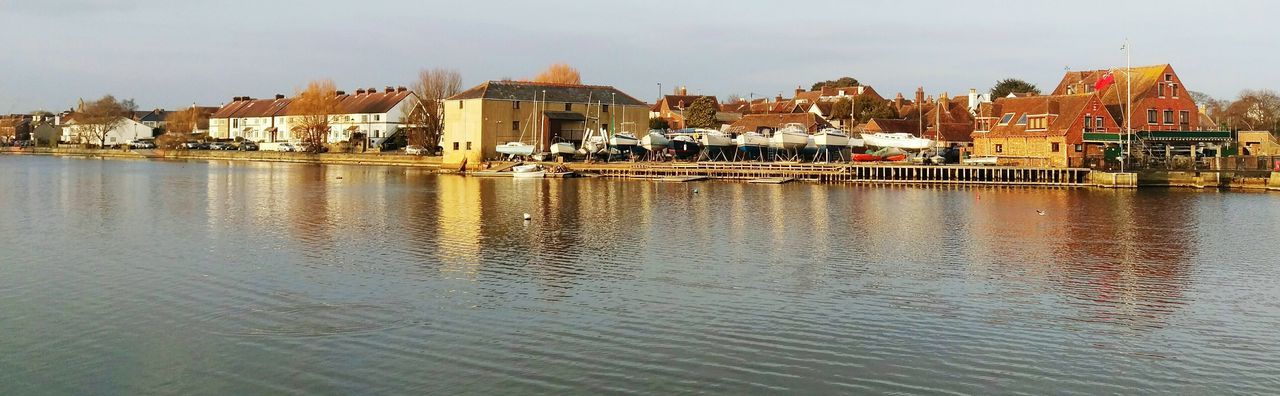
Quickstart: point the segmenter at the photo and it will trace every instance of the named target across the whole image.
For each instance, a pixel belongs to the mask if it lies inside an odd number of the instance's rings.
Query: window
[[[374,121],[380,121],[380,116],[379,114],[375,114],[374,117]]]
[[[1163,84],[1157,84],[1158,97],[1163,98],[1165,97],[1165,88],[1164,90],[1165,85]]]
[[[1029,119],[1029,129],[1037,129],[1035,130],[1045,129],[1046,120],[1046,116],[1037,116]]]
[[[368,122],[368,115],[362,115],[361,118],[361,122]]]
[[[602,105],[602,112],[609,112],[609,105]]]
[[[1167,109],[1163,111],[1164,124],[1170,125],[1174,124],[1174,114],[1173,110]]]
[[[1158,123],[1158,111],[1155,109],[1148,109],[1147,116],[1147,120],[1148,124],[1152,124],[1153,125]]]
[[[1105,126],[1103,117],[1096,117],[1095,122],[1095,129],[1099,131],[1104,131]]]
[[[1083,152],[1083,145],[1081,144],[1076,144],[1074,148],[1075,148],[1075,152]]]
[[[520,109],[520,101],[513,101],[513,109]]]
[[[1060,143],[1058,142],[1052,142],[1051,145],[1051,151],[1055,153],[1060,152]]]
[[[1176,84],[1170,84],[1171,90],[1171,95],[1174,99],[1179,97],[1178,90],[1178,85]]]
[[[512,121],[512,130],[515,131],[519,131],[520,129],[520,121],[518,120],[514,120],[516,121]]]
[[[1182,130],[1189,130],[1189,126],[1190,120],[1189,111],[1184,110],[1179,112],[1180,120],[1180,125],[1182,128]]]
[[[459,142],[453,142],[453,150],[457,151],[458,150],[460,149],[460,145]]]
[[[999,125],[1008,125],[1012,119],[1014,115],[1013,113],[1008,113],[1003,116],[1000,120]]]
[[[1028,118],[1026,114],[1024,114],[1017,120],[1017,125],[1026,125],[1028,121]]]
[[[1164,76],[1165,81],[1167,82],[1171,82],[1173,81],[1172,78],[1173,78],[1172,74],[1168,73],[1167,72]]]
[[[472,150],[472,142],[468,141],[467,143],[466,141],[466,150]]]
[[[1091,132],[1093,129],[1093,118],[1089,117],[1085,117],[1084,120],[1084,131],[1087,132]]]
[[[996,144],[995,147],[995,152],[999,153],[1003,152],[1003,148],[1002,144]]]
[[[564,108],[565,111],[572,111],[572,104],[570,103],[565,103]]]
[[[458,108],[461,109],[463,108],[464,102],[460,100],[458,103]]]

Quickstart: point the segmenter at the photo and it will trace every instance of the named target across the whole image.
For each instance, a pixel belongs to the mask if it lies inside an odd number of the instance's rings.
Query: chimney
[[[925,97],[923,88],[922,87],[918,87],[918,88],[915,95],[915,104],[917,105],[921,105],[924,101]]]
[[[370,87],[365,90],[367,94],[368,93],[373,93],[377,92],[376,88]]]
[[[781,94],[778,94],[776,97],[776,102],[782,102],[784,98],[783,97]]]
[[[398,88],[397,86],[397,92],[403,92],[407,91],[407,88],[403,86],[399,86]]]
[[[795,94],[798,95],[805,92],[805,91],[802,86],[798,86],[795,91]]]
[[[1199,113],[1203,115],[1207,115],[1207,105],[1203,104],[1198,104],[1197,106]]]
[[[391,86],[385,86],[385,93],[390,93],[394,92],[394,88]]]
[[[904,98],[904,96],[899,91],[893,101],[895,109],[897,110],[901,110],[903,106]]]
[[[366,93],[366,92],[363,88],[359,88],[355,91],[356,95],[362,95]]]
[[[968,96],[968,108],[972,111],[977,109],[978,103],[978,95],[976,89],[970,88]]]
[[[687,96],[688,94],[687,87],[685,86],[681,86],[679,90],[679,94],[683,96]]]
[[[336,96],[342,96],[346,94],[346,92],[341,90],[337,90],[339,91],[336,91]]]
[[[275,97],[275,99],[280,100],[285,98],[285,95],[281,94],[276,94]]]
[[[858,85],[857,88],[857,95],[861,95],[865,93],[865,87],[861,85]]]

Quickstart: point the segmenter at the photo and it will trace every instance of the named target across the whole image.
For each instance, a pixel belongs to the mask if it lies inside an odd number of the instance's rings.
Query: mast
[[[1126,56],[1126,91],[1128,112],[1130,117],[1132,116],[1132,86],[1131,63],[1130,51],[1127,38],[1124,45]],[[1124,162],[1128,160],[1132,144],[1132,137],[1133,133],[1132,128],[1132,121],[1128,119],[1128,133],[1126,134],[1125,157],[1121,164],[1121,171],[1124,172]]]

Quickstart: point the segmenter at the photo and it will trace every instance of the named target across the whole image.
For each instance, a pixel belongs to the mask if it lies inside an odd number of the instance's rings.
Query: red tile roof
[[[747,114],[737,121],[731,124],[731,129],[744,131],[756,131],[766,128],[771,130],[775,130],[790,123],[799,123],[804,125],[812,132],[831,125],[813,113],[776,113],[774,114]]]
[[[1070,128],[1086,112],[1095,117],[1099,116],[1106,117],[1108,125],[1116,125],[1115,121],[1095,93],[1086,93],[1071,95],[1051,95],[1016,98],[999,98],[991,105],[996,124],[991,126],[991,130],[985,136],[995,137],[1038,136],[1060,136],[1073,132]],[[1017,123],[1022,116],[1042,115],[1047,113],[1055,114],[1043,130],[1028,130],[1028,125]],[[1009,124],[998,125],[999,118],[1012,114]],[[1050,109],[1056,106],[1056,111]]]

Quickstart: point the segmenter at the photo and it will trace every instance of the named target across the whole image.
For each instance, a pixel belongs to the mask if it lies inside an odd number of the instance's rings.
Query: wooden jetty
[[[597,174],[604,177],[657,179],[687,177],[701,177],[705,179],[754,181],[782,179],[824,183],[996,185],[1025,186],[1091,186],[1090,170],[1082,168],[1049,168],[992,166],[884,164],[820,164],[798,163],[737,163],[700,162],[694,163],[580,163],[568,164],[573,170]]]

